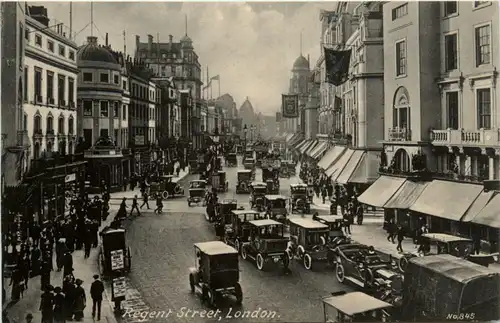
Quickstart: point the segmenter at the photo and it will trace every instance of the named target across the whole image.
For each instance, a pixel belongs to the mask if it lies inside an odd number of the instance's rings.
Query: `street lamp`
[[[243,129],[244,131],[244,146],[246,150],[247,139],[247,135],[248,129],[246,124],[245,124]]]
[[[256,128],[255,125],[251,125],[251,142],[255,141],[254,140],[254,133]]]

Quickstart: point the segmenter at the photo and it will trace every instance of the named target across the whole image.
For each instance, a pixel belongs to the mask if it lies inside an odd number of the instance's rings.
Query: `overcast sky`
[[[255,109],[265,114],[274,114],[281,106],[281,94],[287,92],[293,63],[300,53],[300,31],[303,33],[303,53],[305,57],[310,53],[313,66],[320,53],[320,28],[319,13],[320,9],[332,9],[336,4],[332,2],[284,3],[229,3],[225,2],[213,3],[119,2],[94,2],[94,35],[99,36],[99,42],[104,43],[105,32],[109,34],[110,43],[115,50],[123,50],[123,30],[126,31],[127,54],[132,54],[135,49],[135,35],[140,35],[142,43],[147,41],[147,34],[159,35],[161,42],[168,42],[168,35],[172,34],[177,42],[185,33],[185,14],[188,18],[188,34],[193,40],[194,47],[199,56],[203,69],[202,73],[206,76],[206,67],[208,64],[210,77],[220,73],[221,85],[221,94],[228,93],[234,97],[238,108],[248,96]],[[73,31],[80,32],[90,21],[90,2],[85,2],[73,3]],[[48,7],[52,25],[56,20],[69,26],[69,2],[37,2]],[[78,44],[82,45],[91,31],[89,25],[75,37]],[[213,90],[214,97],[218,92],[217,87],[214,83]]]

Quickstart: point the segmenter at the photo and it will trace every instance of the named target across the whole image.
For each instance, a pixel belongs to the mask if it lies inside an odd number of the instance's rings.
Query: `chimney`
[[[151,53],[152,49],[153,37],[152,35],[148,35],[148,48],[147,46],[148,53]]]
[[[310,69],[310,55],[308,54],[307,56],[308,66]]]
[[[140,50],[139,49],[140,40],[140,36],[138,35],[136,35],[136,51]]]
[[[43,25],[47,27],[49,26],[50,19],[48,17],[47,9],[43,6],[30,6],[29,9],[29,13],[31,17]]]
[[[108,43],[108,33],[106,33],[105,38],[105,45],[107,48],[109,44]]]
[[[88,36],[87,38],[87,42],[88,44],[92,44],[97,45],[97,37],[95,36]]]
[[[169,35],[169,51],[173,50],[172,49],[173,37],[172,35]]]

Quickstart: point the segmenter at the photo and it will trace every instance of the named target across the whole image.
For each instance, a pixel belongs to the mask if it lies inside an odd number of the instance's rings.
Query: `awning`
[[[355,150],[352,156],[344,168],[339,174],[336,178],[335,181],[341,184],[345,184],[349,183],[349,180],[358,166],[366,151],[362,150]]]
[[[300,149],[309,141],[305,140],[303,140],[295,146],[295,149],[299,151],[300,151]]]
[[[365,152],[354,172],[349,180],[350,183],[373,184],[377,180],[379,176],[378,172],[380,164],[380,160],[378,154],[380,153],[376,151],[365,151]]]
[[[382,175],[364,192],[358,197],[358,201],[365,204],[377,207],[383,207],[391,198],[404,183],[406,180],[405,178],[395,177],[386,176]]]
[[[400,188],[396,192],[387,202],[383,207],[391,209],[407,209],[411,207],[422,193],[425,188],[429,182],[413,182],[407,179]]]
[[[329,150],[322,158],[318,163],[318,167],[322,168],[323,170],[327,170],[330,166],[338,160],[341,155],[345,152],[347,148],[344,146],[335,146],[329,149]]]
[[[304,154],[314,142],[311,140],[307,140],[305,144],[299,149],[300,153],[300,154]]]
[[[465,183],[461,183],[438,180],[434,180],[428,185],[420,196],[410,208],[410,210],[439,217],[455,221],[459,221],[479,195],[483,189],[483,185],[478,185]]]
[[[487,205],[492,199],[494,197],[495,193],[494,191],[489,191],[487,192],[483,191],[474,202],[464,215],[461,220],[463,222],[471,222]],[[500,215],[500,211],[496,214]]]
[[[347,164],[354,152],[355,151],[351,149],[347,149],[342,156],[326,170],[325,174],[329,177],[332,176],[332,180],[337,177]]]
[[[312,151],[311,156],[314,159],[316,159],[320,157],[325,151],[328,147],[328,143],[326,142],[320,142],[318,146]]]
[[[316,140],[314,140],[312,144],[309,146],[305,152],[307,156],[311,157],[311,154],[317,146],[319,142]]]
[[[496,194],[490,201],[479,213],[471,222],[474,223],[494,228],[500,229],[500,194]]]
[[[299,144],[301,141],[303,137],[301,134],[293,134],[291,139],[288,141],[287,145],[292,148]]]
[[[286,143],[291,142],[289,141],[293,138],[295,134],[286,134],[285,138],[285,142],[288,142]]]

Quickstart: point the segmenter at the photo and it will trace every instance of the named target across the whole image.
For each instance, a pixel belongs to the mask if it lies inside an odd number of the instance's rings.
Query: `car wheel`
[[[241,249],[241,255],[244,260],[248,259],[247,258],[247,251],[245,246],[242,246]]]
[[[235,288],[235,295],[237,304],[240,305],[242,303],[243,295],[241,285],[238,283],[236,283]]]
[[[257,268],[262,271],[264,268],[264,260],[263,256],[259,253],[258,255],[257,253],[256,262]]]
[[[290,261],[293,260],[294,256],[293,257],[293,252],[289,249],[287,249],[286,252],[288,257]]]
[[[206,299],[209,305],[211,306],[215,306],[216,304],[216,293],[212,289],[207,287],[206,289],[207,291],[207,297]]]
[[[189,280],[191,293],[194,293],[195,291],[195,286],[193,274],[190,274],[189,276]]]
[[[240,243],[238,239],[235,240],[235,244],[234,246],[235,248],[239,253],[240,249]]]
[[[303,264],[305,268],[305,269],[310,270],[311,270],[312,266],[312,259],[310,255],[309,254],[305,254],[303,258]]]
[[[191,207],[191,201],[188,201],[188,207]]]
[[[288,269],[288,268],[290,264],[290,259],[288,254],[286,253],[282,256],[283,266],[285,270]]]
[[[336,277],[338,281],[338,282],[343,283],[345,279],[345,271],[343,265],[341,263],[337,263],[336,270]]]
[[[399,259],[398,264],[398,269],[403,273],[404,273],[408,265],[408,258],[405,256],[403,256],[403,257]]]
[[[163,199],[166,200],[169,198],[169,192],[167,191],[163,191],[162,196]]]

